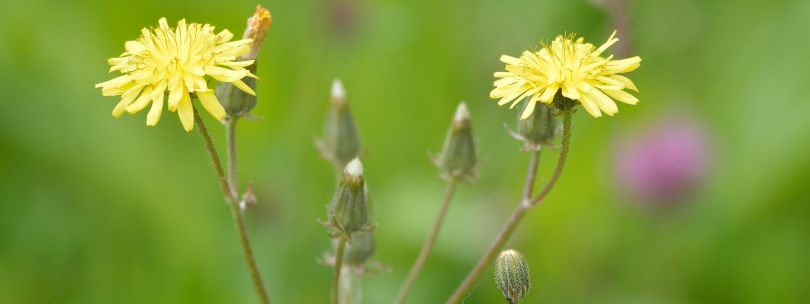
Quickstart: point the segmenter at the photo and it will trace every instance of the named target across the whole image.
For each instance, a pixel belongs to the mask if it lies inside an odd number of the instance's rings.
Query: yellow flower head
[[[182,124],[186,131],[193,130],[193,112],[190,93],[195,93],[205,109],[218,120],[225,118],[226,113],[203,77],[207,75],[219,81],[232,83],[237,87],[250,94],[255,95],[254,91],[240,80],[244,77],[257,77],[244,68],[254,61],[233,61],[250,50],[251,39],[228,42],[233,36],[227,29],[217,34],[213,34],[214,28],[208,24],[202,25],[194,23],[187,25],[184,20],[180,20],[176,29],[170,28],[165,18],[161,18],[157,29],[142,29],[140,38],[125,43],[126,52],[116,58],[109,59],[110,72],[118,70],[125,74],[108,81],[94,85],[102,88],[102,95],[107,96],[123,95],[121,100],[113,110],[113,116],[118,117],[125,112],[135,113],[143,109],[151,102],[152,106],[147,117],[147,125],[152,126],[156,125],[162,112],[165,92],[168,91],[168,109],[173,112],[177,110]]]
[[[597,49],[591,43],[583,43],[583,38],[574,39],[574,34],[565,37],[559,36],[549,45],[543,44],[543,48],[538,51],[524,51],[519,59],[505,55],[499,59],[506,64],[506,72],[496,72],[494,76],[502,79],[495,81],[496,88],[490,93],[490,98],[501,98],[499,106],[514,100],[511,108],[527,96],[531,96],[529,102],[520,119],[527,119],[533,111],[537,101],[550,105],[559,89],[563,96],[581,103],[587,112],[596,117],[600,117],[602,111],[611,116],[619,111],[612,98],[628,104],[636,104],[639,99],[622,90],[626,88],[639,92],[631,80],[618,74],[632,71],[640,66],[641,59],[637,56],[620,60],[612,60],[613,54],[605,58],[600,56],[608,47],[618,41],[614,32],[606,43]]]

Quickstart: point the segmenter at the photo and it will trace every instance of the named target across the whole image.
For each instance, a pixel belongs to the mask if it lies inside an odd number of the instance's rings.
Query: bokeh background
[[[394,271],[364,279],[364,303],[387,303],[394,297],[433,222],[445,184],[426,157],[426,151],[439,149],[457,103],[467,101],[484,162],[477,183],[460,187],[435,250],[409,298],[409,303],[442,303],[482,253],[517,202],[529,157],[501,126],[514,124],[516,113],[488,98],[501,54],[515,55],[561,33],[574,32],[599,46],[616,27],[622,43],[609,50],[643,57],[641,68],[629,74],[640,89],[638,106],[620,104],[617,116],[595,119],[582,110],[574,116],[572,147],[566,171],[544,206],[530,212],[508,246],[522,251],[531,266],[533,285],[525,303],[810,303],[810,158],[808,85],[810,81],[810,1],[706,1],[690,0],[618,1],[318,0],[260,2],[271,10],[274,20],[259,59],[259,103],[253,114],[265,119],[240,123],[238,133],[242,191],[251,179],[261,202],[246,214],[255,251],[273,303],[327,303],[332,270],[314,262],[330,248],[326,230],[315,221],[327,217],[324,207],[334,191],[334,168],[318,156],[311,139],[322,131],[331,80],[342,79],[363,140],[367,180],[373,188],[378,246],[376,258]],[[145,112],[114,118],[109,114],[119,98],[105,97],[92,85],[113,78],[105,59],[121,54],[125,42],[164,16],[173,24],[181,18],[241,33],[256,1],[58,1],[32,0],[0,2],[0,295],[1,303],[256,303],[229,212],[198,134],[184,132],[175,113],[165,113],[157,127],[145,127]],[[492,275],[484,277],[465,303],[502,303]],[[544,151],[540,178],[549,176],[557,151]],[[221,149],[225,133],[209,115],[205,117]]]

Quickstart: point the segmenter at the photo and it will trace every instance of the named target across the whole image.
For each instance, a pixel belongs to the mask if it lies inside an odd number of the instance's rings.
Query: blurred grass
[[[531,266],[534,284],[527,303],[805,303],[810,301],[810,237],[810,195],[805,186],[810,177],[810,119],[805,86],[810,80],[808,1],[654,1],[632,2],[633,33],[618,33],[619,39],[631,35],[635,52],[643,58],[642,67],[629,75],[641,90],[639,106],[621,105],[618,116],[596,119],[577,113],[569,165],[547,204],[531,213],[508,246],[522,251]],[[395,271],[364,280],[365,303],[384,303],[391,300],[417,253],[438,207],[443,185],[424,153],[439,148],[455,105],[465,99],[470,107],[482,154],[487,158],[476,185],[460,187],[439,242],[410,299],[409,303],[437,303],[446,299],[496,233],[518,199],[527,159],[500,126],[517,115],[488,98],[493,72],[503,68],[499,55],[513,55],[566,31],[573,31],[600,45],[612,30],[603,11],[584,1],[390,1],[328,0],[261,3],[272,11],[274,22],[259,60],[259,105],[254,113],[264,120],[240,124],[239,135],[242,185],[253,179],[261,204],[247,215],[255,250],[274,303],[325,303],[331,271],[314,262],[329,247],[325,231],[314,219],[323,218],[334,183],[331,165],[320,159],[312,146],[312,135],[320,133],[331,79],[342,78],[369,156],[363,162],[376,200],[378,259]],[[250,303],[255,301],[230,218],[198,135],[183,132],[175,113],[165,113],[158,127],[146,128],[144,112],[115,119],[109,115],[118,98],[104,97],[92,85],[112,78],[105,60],[123,52],[123,44],[160,18],[212,24],[239,34],[256,3],[247,1],[144,1],[136,3],[97,1],[63,2],[38,0],[0,2],[0,198],[0,303]],[[611,168],[613,135],[670,109],[673,104],[691,106],[710,129],[715,150],[709,178],[685,207],[665,214],[651,214],[626,206],[614,193]],[[465,303],[497,303],[502,297],[488,276]],[[541,173],[547,177],[556,152],[545,153]],[[210,117],[205,117],[222,145],[223,132]]]

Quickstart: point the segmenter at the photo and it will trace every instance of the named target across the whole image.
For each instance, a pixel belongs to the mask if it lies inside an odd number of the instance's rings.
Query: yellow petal
[[[113,116],[117,118],[124,113],[127,106],[132,103],[132,102],[138,95],[143,86],[141,85],[136,85],[123,94],[121,101],[117,104],[112,113]]]
[[[587,112],[591,115],[596,118],[601,117],[601,112],[589,94],[585,92],[581,92],[581,97],[580,102]]]
[[[634,96],[628,93],[621,90],[602,90],[604,93],[617,100],[625,103],[633,105],[637,104],[639,100]]]
[[[559,86],[557,83],[553,83],[546,88],[543,93],[539,98],[540,101],[547,104],[552,102],[554,96],[559,88]]]
[[[181,84],[172,89],[169,89],[168,106],[169,111],[173,112],[177,110],[178,105],[185,94],[186,97],[188,94],[185,88]]]
[[[530,95],[533,95],[539,92],[543,87],[539,87],[532,89],[528,90],[522,94],[522,95],[515,99],[515,101],[510,107],[510,109],[514,108],[514,107],[518,102],[522,100],[526,97]]]
[[[503,78],[498,80],[494,82],[494,86],[499,87],[500,87],[512,84],[518,81],[518,79],[511,77],[507,77],[509,78]]]
[[[521,64],[521,61],[517,58],[506,55],[502,55],[500,58],[500,62],[501,61],[508,64],[518,66]]]
[[[617,81],[608,77],[602,76],[597,76],[596,79],[597,80],[611,87],[615,87],[615,89],[623,89],[625,84],[621,83],[623,82]]]
[[[182,125],[187,132],[192,130],[194,122],[193,114],[193,110],[190,98],[188,94],[184,94],[178,105],[178,114]]]
[[[230,41],[230,40],[233,36],[233,34],[226,29],[217,34],[216,36],[217,40],[218,38],[220,42],[225,42]]]
[[[254,60],[249,60],[245,61],[239,61],[227,62],[221,63],[221,65],[230,67],[233,69],[243,69],[248,66],[252,64],[253,64]]]
[[[256,94],[252,89],[243,82],[240,80],[236,80],[231,82],[233,85],[251,95],[255,96]]]
[[[213,116],[218,120],[224,119],[227,114],[215,95],[213,94],[213,90],[204,92],[198,91],[197,96],[205,109]]]
[[[567,82],[563,82],[562,85],[562,95],[570,99],[575,100],[579,100],[580,96],[576,87],[573,85]]]
[[[185,85],[188,92],[194,92],[194,83],[195,83],[194,79],[194,75],[190,73],[184,71],[183,73],[182,71],[182,77],[184,85]]]
[[[152,94],[152,88],[147,86],[141,93],[139,97],[131,104],[126,107],[126,111],[131,114],[136,113],[144,108],[148,105],[151,100]]]
[[[592,97],[595,104],[603,111],[607,114],[611,116],[618,112],[618,108],[613,100],[598,89],[594,89],[589,92],[591,97]]]
[[[236,71],[219,67],[213,66],[205,66],[205,73],[211,76],[217,80],[223,82],[230,82],[241,79],[247,75],[248,71],[244,70]]]
[[[152,97],[153,101],[154,101],[159,98],[161,99],[161,104],[167,87],[167,82],[168,81],[164,80],[158,84],[152,92]]]
[[[521,117],[521,120],[524,120],[528,118],[532,113],[536,105],[536,99],[534,98],[532,98],[527,105]]]
[[[160,94],[158,98],[153,99],[152,105],[149,112],[147,116],[147,123],[146,121],[147,126],[155,126],[158,122],[161,116],[164,101],[163,94]]]
[[[617,81],[623,84],[625,88],[626,88],[639,92],[637,88],[633,82],[628,78],[624,76],[620,75],[612,75],[608,77],[613,80]]]
[[[610,37],[605,44],[603,44],[600,48],[593,52],[593,56],[598,56],[605,50],[619,40],[618,38],[614,38],[617,31],[615,29],[614,31]]]
[[[613,60],[609,62],[604,70],[599,73],[601,75],[608,75],[612,74],[629,72],[634,70],[641,65],[640,64],[641,58],[637,56],[629,58],[620,60]]]

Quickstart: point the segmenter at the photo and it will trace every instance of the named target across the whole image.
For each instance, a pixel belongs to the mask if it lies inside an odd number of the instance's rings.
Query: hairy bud
[[[495,270],[495,279],[498,286],[509,303],[514,304],[518,303],[529,291],[531,285],[528,265],[522,254],[517,251],[510,249],[500,253],[496,261]]]
[[[524,150],[540,150],[542,146],[555,146],[552,142],[556,134],[558,124],[556,118],[552,113],[552,109],[544,105],[538,105],[528,118],[524,119],[518,118],[517,127],[517,134],[513,134],[516,138],[525,142]],[[524,110],[527,103],[521,103]]]
[[[452,121],[444,143],[442,151],[434,161],[438,168],[442,171],[444,176],[449,177],[462,177],[468,179],[475,179],[477,176],[475,172],[477,166],[476,145],[471,131],[470,114],[465,103],[461,102],[458,107]]]
[[[328,214],[336,229],[344,233],[349,234],[367,227],[369,222],[369,210],[364,189],[363,167],[358,159],[354,159],[347,165],[337,190],[328,208]]]
[[[372,231],[358,231],[352,234],[352,243],[345,246],[344,263],[351,265],[361,265],[367,261],[368,259],[372,257],[376,249],[376,242]]]
[[[341,168],[353,159],[359,157],[360,151],[360,138],[351,113],[346,100],[346,93],[339,79],[334,80],[331,90],[330,104],[324,128],[323,138],[315,143],[323,157],[331,161]]]

